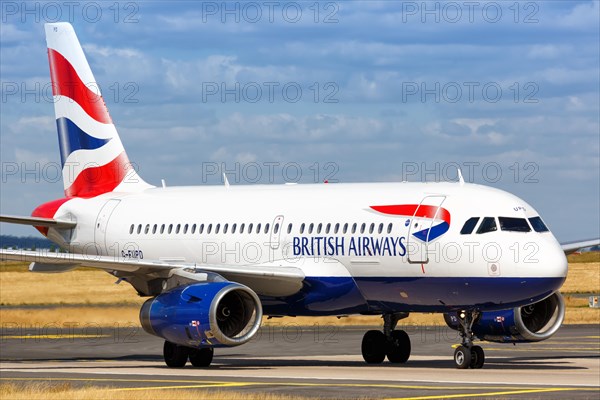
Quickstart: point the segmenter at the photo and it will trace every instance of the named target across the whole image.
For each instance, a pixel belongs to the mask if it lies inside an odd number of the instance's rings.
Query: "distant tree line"
[[[0,248],[4,249],[13,248],[23,249],[28,250],[45,249],[49,249],[52,251],[56,250],[59,247],[46,238],[33,237],[33,236],[24,237],[8,235],[0,235]]]

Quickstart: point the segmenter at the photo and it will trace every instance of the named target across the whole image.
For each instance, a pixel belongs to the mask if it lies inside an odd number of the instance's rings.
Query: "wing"
[[[156,260],[145,260],[125,259],[117,257],[67,253],[58,253],[39,251],[12,250],[2,249],[0,253],[0,260],[22,261],[31,262],[30,270],[34,272],[63,272],[79,266],[103,269],[130,282],[141,293],[147,295],[154,295],[167,288],[183,283],[207,282],[207,273],[224,277],[226,279],[247,285],[260,295],[271,296],[287,296],[297,293],[302,287],[305,276],[302,270],[298,268],[281,264],[241,265],[219,265],[205,264],[175,263]]]
[[[50,218],[32,217],[15,216],[7,215],[0,215],[0,222],[35,226],[42,227],[51,227],[64,229],[73,228],[76,226],[76,223],[71,221],[58,220]]]
[[[592,240],[577,241],[573,242],[561,243],[561,246],[566,255],[568,255],[577,251],[584,248],[600,245],[600,239],[590,239]]]

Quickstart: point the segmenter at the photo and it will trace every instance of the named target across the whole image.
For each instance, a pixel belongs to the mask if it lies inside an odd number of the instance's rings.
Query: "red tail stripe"
[[[77,177],[71,186],[65,190],[66,197],[81,197],[85,198],[94,197],[104,193],[113,191],[123,180],[128,172],[131,168],[128,158],[124,151],[119,156],[107,164],[97,167],[90,167],[83,170]]]
[[[385,214],[406,216],[410,216],[430,218],[434,218],[436,213],[438,217],[449,224],[450,224],[450,213],[444,208],[440,207],[438,212],[438,206],[425,205],[411,204],[406,205],[394,205],[372,206],[370,207],[374,210]],[[415,216],[415,211],[417,212]]]
[[[48,55],[50,66],[50,73],[52,81],[52,85],[53,95],[60,95],[65,96],[73,100],[82,107],[87,114],[98,122],[109,124],[112,122],[105,104],[103,98],[90,90],[82,81],[73,67],[59,52],[49,48]]]

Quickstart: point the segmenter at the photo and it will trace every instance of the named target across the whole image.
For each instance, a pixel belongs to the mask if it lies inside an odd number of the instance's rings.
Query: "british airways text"
[[[403,257],[406,253],[406,238],[403,236],[399,237],[395,236],[377,237],[365,236],[354,236],[349,238],[336,236],[296,237],[293,237],[293,256],[396,256]]]

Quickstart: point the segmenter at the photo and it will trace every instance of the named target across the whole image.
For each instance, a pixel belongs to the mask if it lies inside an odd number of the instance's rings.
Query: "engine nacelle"
[[[146,301],[140,311],[140,319],[143,329],[150,334],[166,339],[170,342],[189,347],[205,347],[234,346],[244,344],[254,336],[260,327],[262,320],[262,306],[257,294],[247,287],[237,283],[225,281],[201,283],[185,286],[180,286]]]
[[[512,309],[481,313],[480,318],[473,323],[472,331],[479,339],[492,342],[511,343],[535,342],[549,339],[560,327],[565,317],[565,305],[562,296],[558,291],[545,299],[533,304]],[[459,323],[455,314],[444,314],[444,318],[448,326],[458,331]]]

